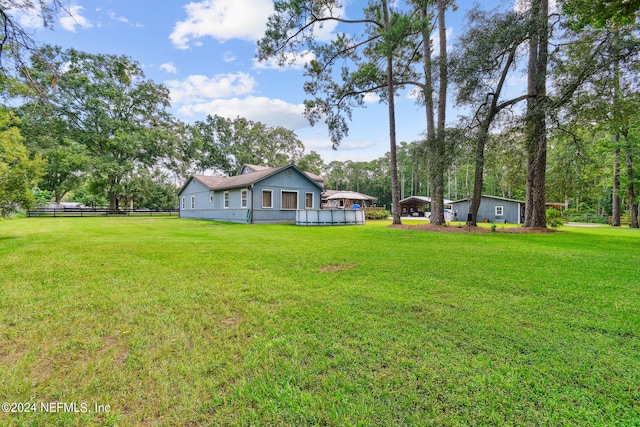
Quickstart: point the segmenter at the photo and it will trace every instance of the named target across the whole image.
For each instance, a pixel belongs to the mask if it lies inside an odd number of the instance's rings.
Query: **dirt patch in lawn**
[[[354,268],[355,268],[355,264],[349,263],[343,263],[339,264],[332,264],[325,266],[321,267],[318,272],[334,272],[346,270],[350,270]]]
[[[526,228],[520,227],[498,228],[494,231],[488,228],[473,226],[445,226],[433,224],[409,225],[391,225],[390,228],[410,230],[415,230],[429,232],[456,233],[493,233],[491,232],[515,234],[527,233],[540,234],[553,233],[557,232],[557,230],[545,228],[546,227]]]

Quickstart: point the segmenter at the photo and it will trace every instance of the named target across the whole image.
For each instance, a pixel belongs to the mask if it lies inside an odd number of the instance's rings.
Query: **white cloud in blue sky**
[[[172,101],[181,104],[195,104],[206,102],[213,99],[226,98],[237,96],[250,94],[254,92],[257,82],[251,75],[242,72],[221,74],[210,77],[202,75],[191,75],[183,80],[169,80],[164,83],[171,91]]]
[[[77,5],[70,5],[68,9],[70,15],[62,15],[59,21],[62,27],[66,30],[74,32],[79,28],[86,29],[91,28],[95,25],[93,23],[83,16],[84,11],[84,7]]]
[[[169,74],[176,74],[178,71],[174,63],[170,62],[168,62],[161,65],[160,64],[160,69],[163,70]]]
[[[188,3],[184,8],[187,15],[186,19],[178,21],[169,37],[176,48],[187,49],[196,40],[200,42],[202,38],[211,37],[221,42],[236,39],[254,41],[259,39],[264,33],[268,16],[273,12],[273,5],[271,0],[204,0],[204,1]]]

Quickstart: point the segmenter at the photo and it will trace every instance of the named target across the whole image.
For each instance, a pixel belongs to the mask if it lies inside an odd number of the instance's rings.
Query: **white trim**
[[[518,215],[517,224],[521,224],[522,213],[522,209],[523,205],[522,203],[518,203]]]
[[[314,209],[314,193],[312,192],[305,192],[305,209]],[[307,196],[310,195],[311,195],[311,206],[307,206]]]
[[[225,191],[223,194],[223,205],[224,209],[228,209],[230,205],[230,202],[229,191]]]
[[[496,206],[495,207],[495,216],[500,216],[500,217],[504,216],[504,206],[500,205]]]
[[[242,189],[240,193],[241,197],[241,208],[247,208],[248,204],[248,190],[246,189]]]
[[[281,190],[281,210],[297,210],[299,209],[299,191],[295,190]],[[285,209],[283,206],[283,197],[284,193],[295,193],[296,197],[295,199],[296,201],[296,207],[292,209],[293,208],[287,208]]]
[[[263,209],[273,209],[274,193],[275,192],[271,189],[263,189],[261,192],[261,205]],[[270,192],[271,195],[270,200],[270,206],[264,206],[264,193],[266,192]]]

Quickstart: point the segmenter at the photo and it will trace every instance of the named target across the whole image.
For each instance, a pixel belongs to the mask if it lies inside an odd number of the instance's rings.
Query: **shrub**
[[[546,210],[546,212],[547,224],[553,228],[556,228],[563,225],[564,223],[560,212],[556,209],[551,208]]]
[[[375,220],[383,219],[387,219],[391,214],[388,210],[367,210],[365,216],[366,214],[366,219]]]

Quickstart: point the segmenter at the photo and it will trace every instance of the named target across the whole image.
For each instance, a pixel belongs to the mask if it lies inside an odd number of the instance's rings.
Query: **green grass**
[[[0,222],[0,402],[36,402],[38,412],[15,414],[0,413],[0,425],[240,425],[292,425],[539,426],[640,426],[640,232],[628,229],[564,227],[556,234],[440,233],[390,229],[386,221],[351,227],[297,227],[290,225],[237,225],[171,218],[35,218]],[[39,405],[51,402],[110,405],[110,412],[43,413]]]

